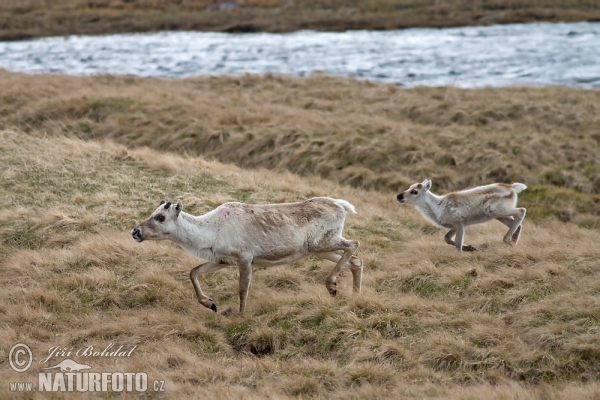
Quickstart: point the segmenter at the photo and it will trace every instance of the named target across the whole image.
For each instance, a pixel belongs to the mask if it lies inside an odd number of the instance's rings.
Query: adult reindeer
[[[360,293],[362,276],[362,260],[352,255],[359,248],[359,242],[345,239],[341,236],[347,212],[356,213],[354,207],[346,200],[318,197],[296,203],[253,205],[234,202],[226,203],[201,216],[193,216],[184,212],[180,199],[175,205],[163,200],[150,217],[132,230],[132,237],[139,242],[146,240],[171,240],[187,252],[207,261],[191,270],[190,275],[199,303],[217,312],[216,303],[203,293],[197,278],[199,274],[217,271],[229,265],[236,265],[239,270],[239,281],[240,315],[244,314],[252,273],[252,266],[275,266],[299,260],[312,254],[337,263],[325,280],[325,286],[332,296],[336,295],[336,278],[342,268],[349,262],[353,278],[353,290]]]

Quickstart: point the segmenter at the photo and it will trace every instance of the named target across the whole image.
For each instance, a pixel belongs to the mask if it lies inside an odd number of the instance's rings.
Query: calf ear
[[[428,190],[430,189],[432,184],[431,180],[425,179],[422,184],[423,184],[423,186],[424,190]]]
[[[183,207],[182,203],[180,199],[179,198],[175,207],[175,210],[176,212],[178,216],[179,212],[181,212]]]

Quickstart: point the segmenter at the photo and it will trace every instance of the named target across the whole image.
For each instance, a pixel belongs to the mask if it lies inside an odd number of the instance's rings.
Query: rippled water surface
[[[166,32],[143,34],[57,37],[15,42],[0,42],[0,67],[13,71],[33,73],[63,73],[77,75],[105,73],[175,78],[203,75],[258,73],[290,74],[304,76],[319,72],[338,76],[363,78],[406,85],[453,85],[465,87],[520,85],[561,85],[581,87],[600,87],[600,23],[536,23],[442,29],[413,29],[394,31],[352,31],[337,33],[305,31],[288,34],[238,34],[191,32]]]

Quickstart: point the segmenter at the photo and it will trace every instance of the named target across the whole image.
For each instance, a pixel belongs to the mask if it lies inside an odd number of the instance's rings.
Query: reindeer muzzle
[[[397,198],[398,202],[402,202],[401,203],[405,202],[405,200],[403,194],[404,193],[401,193],[397,195]]]
[[[140,229],[137,228],[133,228],[131,232],[133,239],[137,242],[141,242],[145,239],[142,236]]]

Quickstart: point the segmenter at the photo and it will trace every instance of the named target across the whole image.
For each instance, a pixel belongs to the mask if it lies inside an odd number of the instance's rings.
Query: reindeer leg
[[[462,234],[460,240],[461,244],[459,248],[458,239],[458,234],[459,228],[452,228],[444,237],[445,241],[449,244],[455,246],[459,252],[462,251],[478,251],[479,249],[474,246],[470,245],[461,245],[464,237],[464,225],[462,225]],[[455,243],[454,237],[456,235],[457,240]]]
[[[339,250],[343,251],[343,255],[340,258],[332,271],[325,279],[325,285],[329,293],[333,296],[337,295],[336,284],[336,280],[337,276],[343,267],[351,258],[354,252],[359,248],[359,241],[350,241],[340,237],[335,237],[330,246],[326,246],[320,253],[325,253],[334,252]],[[356,280],[354,283],[357,284]]]
[[[445,242],[453,246],[456,246],[456,242],[455,244],[454,238],[456,234],[456,229],[454,228],[452,228],[444,237]]]
[[[463,241],[464,239],[465,229],[464,224],[457,224],[454,229],[456,230],[455,245],[458,252],[462,252]]]
[[[215,303],[214,303],[213,299],[207,297],[202,291],[197,278],[199,274],[209,272],[214,272],[219,270],[227,266],[226,264],[219,264],[210,262],[206,262],[194,268],[190,272],[190,278],[194,287],[197,297],[198,302],[204,306],[211,309],[215,312],[217,312],[217,308]]]
[[[353,255],[352,255],[349,261],[350,268],[353,276],[353,289],[355,293],[360,293],[361,289],[361,285],[363,268],[363,263],[361,259]],[[342,258],[342,255],[334,252],[326,252],[322,253],[317,253],[318,257],[329,260],[336,263]]]
[[[251,262],[247,261],[241,261],[238,263],[239,275],[240,273],[239,284],[239,294],[240,302],[239,315],[243,316],[244,313],[252,277],[252,267]]]

